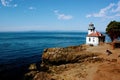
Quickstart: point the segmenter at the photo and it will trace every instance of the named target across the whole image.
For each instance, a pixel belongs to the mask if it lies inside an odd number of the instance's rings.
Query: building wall
[[[86,44],[91,44],[97,46],[99,43],[99,38],[97,37],[86,37]]]
[[[88,30],[88,34],[90,34],[94,32],[94,30]]]

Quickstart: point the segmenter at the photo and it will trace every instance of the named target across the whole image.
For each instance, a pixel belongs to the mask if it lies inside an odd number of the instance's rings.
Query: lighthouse
[[[88,45],[92,45],[96,46],[100,44],[100,43],[104,43],[105,39],[105,36],[101,33],[95,30],[94,24],[92,23],[90,23],[88,29],[88,35],[86,37],[86,44]]]

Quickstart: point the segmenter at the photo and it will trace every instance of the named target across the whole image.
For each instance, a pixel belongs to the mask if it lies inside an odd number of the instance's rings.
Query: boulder
[[[32,63],[29,67],[29,70],[37,70],[37,67],[35,63],[33,65]]]
[[[86,50],[85,46],[81,46],[83,45],[79,46],[74,46],[63,48],[51,48],[45,49],[43,54],[42,57],[42,63],[46,64],[59,65],[69,63],[81,62],[82,61],[86,58],[91,57],[98,56],[96,54],[88,52],[85,52],[85,48]]]
[[[52,80],[50,75],[48,73],[44,72],[41,72],[37,73],[33,79],[34,80]]]

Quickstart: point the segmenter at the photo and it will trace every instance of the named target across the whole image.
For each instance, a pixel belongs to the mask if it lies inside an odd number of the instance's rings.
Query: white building
[[[97,46],[98,45],[101,43],[103,43],[105,40],[105,36],[99,32],[95,31],[95,29],[94,24],[91,23],[90,25],[89,23],[88,34],[86,37],[86,44],[91,45]]]

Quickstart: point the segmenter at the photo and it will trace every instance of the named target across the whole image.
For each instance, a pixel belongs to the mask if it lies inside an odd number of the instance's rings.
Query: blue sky
[[[97,31],[105,31],[106,27],[109,22],[113,20],[120,21],[120,0],[1,0],[0,3],[0,31],[57,31],[87,31],[89,23],[93,22],[95,26]]]

